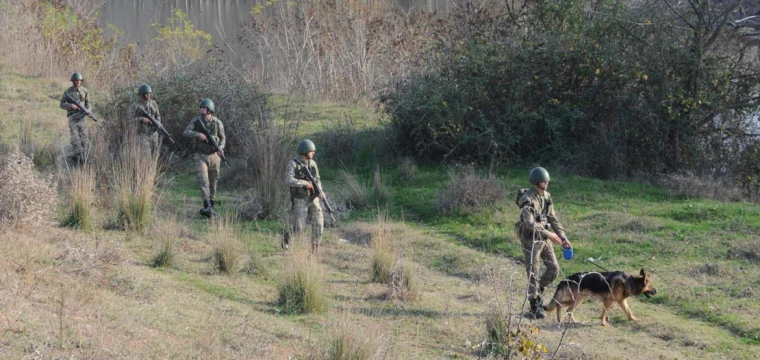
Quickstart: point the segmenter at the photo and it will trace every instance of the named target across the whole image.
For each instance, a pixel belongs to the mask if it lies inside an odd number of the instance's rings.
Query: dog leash
[[[609,272],[609,270],[598,264],[592,259],[591,260],[587,259],[583,261],[585,262],[583,263],[590,263],[594,265],[607,272]]]

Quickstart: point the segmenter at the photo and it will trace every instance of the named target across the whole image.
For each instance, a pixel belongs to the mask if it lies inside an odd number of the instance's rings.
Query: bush
[[[55,185],[52,176],[45,179],[35,172],[33,161],[15,148],[8,154],[0,158],[0,191],[3,195],[4,205],[0,207],[0,222],[23,224],[37,226],[45,219],[49,217],[56,206],[58,198]]]
[[[390,119],[388,126],[395,135],[395,144],[401,153],[425,161],[471,161],[485,163],[496,157],[510,163],[562,162],[580,172],[607,178],[677,170],[721,175],[739,165],[737,155],[751,140],[751,113],[757,110],[756,85],[760,78],[758,58],[747,54],[746,39],[726,24],[730,17],[717,15],[734,12],[729,3],[711,3],[703,7],[689,7],[685,2],[670,10],[660,1],[648,0],[635,3],[619,0],[596,3],[597,11],[587,12],[588,2],[539,0],[529,7],[506,8],[503,2],[489,1],[483,7],[470,0],[451,15],[446,35],[438,36],[433,51],[421,58],[430,60],[417,71],[390,84],[378,97]],[[706,35],[684,41],[680,28],[691,28]],[[708,24],[699,19],[714,18],[716,22]],[[656,47],[639,39],[654,39]],[[705,37],[720,41],[701,42]]]
[[[277,303],[283,313],[288,314],[294,314],[317,313],[325,311],[327,307],[327,299],[324,293],[323,274],[316,261],[308,255],[307,250],[304,249],[300,251],[291,251],[284,273],[280,281],[278,288],[279,297]]]
[[[445,213],[451,212],[457,210],[477,210],[486,207],[492,206],[500,200],[504,198],[504,189],[502,185],[495,176],[491,175],[486,176],[478,175],[473,165],[449,169],[449,179],[442,190],[438,195],[438,209]]]

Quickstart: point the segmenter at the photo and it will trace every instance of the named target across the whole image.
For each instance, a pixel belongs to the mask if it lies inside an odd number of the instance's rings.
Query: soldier
[[[549,172],[541,167],[536,167],[529,172],[529,180],[533,186],[522,194],[517,203],[521,210],[517,229],[525,259],[525,264],[528,277],[528,296],[530,303],[531,315],[538,320],[545,317],[541,295],[546,287],[556,278],[559,268],[552,243],[560,244],[565,248],[572,247],[555,212],[551,196],[547,190],[550,180]],[[546,268],[537,280],[540,265],[538,260],[542,260]]]
[[[69,79],[73,85],[65,91],[60,103],[60,108],[67,110],[68,123],[70,131],[70,141],[72,148],[72,162],[80,164],[84,162],[85,151],[87,147],[87,124],[85,120],[85,111],[91,110],[91,105],[87,89],[82,86],[83,80],[83,75],[78,72],[74,72]],[[73,98],[86,107],[86,109],[82,109],[66,100],[66,94]]]
[[[149,158],[153,156],[158,149],[158,137],[157,128],[143,112],[144,111],[153,116],[156,120],[161,121],[159,109],[156,102],[152,98],[152,89],[148,84],[142,84],[138,90],[138,99],[131,104],[129,112],[138,126],[138,142],[141,152]]]
[[[320,181],[319,171],[314,158],[316,149],[315,145],[311,140],[305,139],[299,143],[297,149],[299,155],[287,163],[285,180],[290,189],[291,199],[293,211],[290,226],[291,232],[300,236],[303,232],[308,217],[312,225],[311,246],[311,253],[317,255],[324,227],[324,220],[320,200],[325,195],[315,196],[315,185],[308,180],[307,171],[311,173],[316,181]],[[283,247],[287,248],[289,235],[285,235]]]
[[[184,130],[183,136],[195,139],[195,153],[193,157],[195,163],[197,180],[200,186],[201,194],[203,202],[203,207],[199,213],[204,216],[209,218],[217,214],[213,210],[215,199],[216,191],[220,170],[221,159],[226,140],[224,127],[221,121],[213,115],[215,111],[214,103],[209,99],[203,99],[199,105],[201,114],[193,119]],[[222,151],[217,151],[206,136],[201,130],[204,125],[208,132],[213,138]]]

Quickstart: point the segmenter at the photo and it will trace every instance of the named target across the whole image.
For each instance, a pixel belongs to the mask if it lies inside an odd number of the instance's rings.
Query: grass
[[[383,222],[415,274],[418,296],[415,302],[388,301],[389,286],[368,281],[372,254],[370,239],[377,223],[377,210],[370,207],[353,213],[339,228],[327,228],[318,259],[279,249],[282,225],[275,220],[238,222],[228,225],[238,239],[241,258],[256,256],[253,274],[247,268],[236,276],[220,276],[210,258],[216,244],[209,222],[198,215],[199,195],[189,162],[171,168],[157,183],[152,223],[141,234],[99,228],[97,221],[89,232],[42,223],[36,227],[16,227],[0,223],[0,261],[7,271],[0,272],[0,342],[0,358],[40,357],[45,358],[315,358],[331,346],[334,354],[349,353],[370,334],[391,346],[389,358],[475,358],[483,354],[479,345],[488,339],[485,311],[498,307],[517,317],[523,313],[524,275],[513,227],[518,212],[513,203],[514,191],[526,185],[527,169],[500,169],[497,174],[506,192],[492,209],[439,214],[435,195],[447,180],[445,167],[419,164],[410,181],[395,181],[406,176],[393,166],[383,166],[382,178],[391,195]],[[591,300],[574,313],[583,324],[566,332],[558,358],[624,358],[644,343],[649,357],[678,358],[754,358],[758,348],[756,319],[760,314],[757,298],[760,250],[760,210],[755,204],[681,198],[662,188],[637,183],[602,181],[552,172],[551,193],[576,251],[575,261],[560,260],[561,275],[597,269],[583,259],[603,257],[598,263],[612,270],[638,271],[643,266],[652,275],[659,294],[651,299],[633,299],[629,301],[640,322],[631,324],[618,309],[611,311],[612,327],[597,327],[600,304]],[[57,99],[38,95],[38,91],[59,95],[46,80],[20,77],[18,82],[13,102],[0,92],[0,102],[13,106],[20,99],[31,99],[29,119],[44,119],[55,130],[64,116],[57,110]],[[288,315],[279,289],[289,275],[294,278],[292,295],[311,288],[322,292],[322,310]],[[554,351],[564,330],[550,320],[524,322],[525,335]],[[172,240],[172,265],[159,268],[148,267],[162,250],[164,238]],[[219,185],[223,209],[235,209],[242,191]],[[351,170],[364,183],[370,184],[377,164]],[[339,169],[324,166],[325,187],[332,188]],[[96,211],[114,214],[117,210],[98,198]],[[343,309],[344,330],[334,322],[334,309]],[[376,331],[362,335],[353,324]],[[306,105],[313,112],[323,111],[313,104]],[[32,140],[37,141],[37,128],[32,126]],[[319,285],[307,285],[318,274]],[[54,114],[56,121],[46,119],[43,114]]]

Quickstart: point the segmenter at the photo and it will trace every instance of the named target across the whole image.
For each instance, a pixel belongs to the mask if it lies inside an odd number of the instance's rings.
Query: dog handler
[[[541,295],[546,287],[556,278],[559,268],[552,243],[560,244],[565,248],[572,247],[555,212],[551,196],[547,190],[550,180],[549,172],[540,166],[531,170],[529,174],[529,181],[533,186],[522,194],[517,203],[520,208],[520,217],[516,228],[521,244],[525,259],[525,264],[528,277],[528,296],[530,303],[531,315],[538,320],[545,317]],[[540,259],[544,262],[545,270],[538,278]]]

